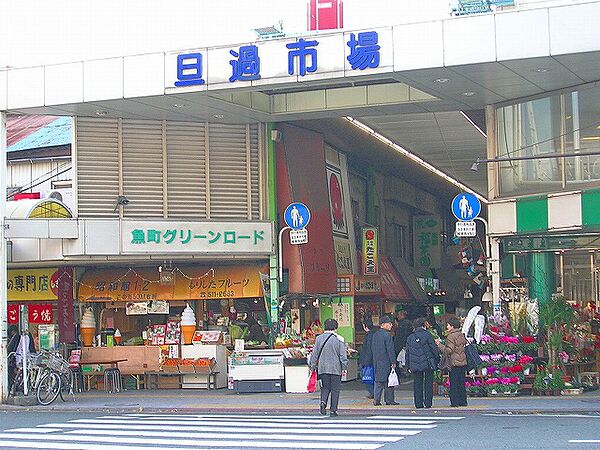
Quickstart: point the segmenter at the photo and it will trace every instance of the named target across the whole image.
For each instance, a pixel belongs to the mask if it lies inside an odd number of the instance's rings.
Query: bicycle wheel
[[[23,378],[22,371],[18,370],[17,369],[10,391],[10,395],[14,397],[18,392],[22,393],[23,391]]]
[[[63,402],[66,401],[63,393],[65,393],[74,397],[73,384],[73,374],[70,369],[61,375],[61,382],[60,397]]]
[[[56,400],[60,392],[61,388],[61,382],[59,374],[53,371],[49,371],[43,375],[37,387],[36,397],[39,404],[45,406],[49,405]]]

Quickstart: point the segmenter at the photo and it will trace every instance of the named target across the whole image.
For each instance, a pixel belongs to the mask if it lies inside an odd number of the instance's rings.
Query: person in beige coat
[[[447,336],[445,345],[442,345],[440,341],[436,339],[436,343],[441,351],[448,357],[450,368],[450,392],[449,392],[451,407],[456,407],[467,406],[467,399],[465,383],[466,373],[467,359],[464,346],[468,343],[461,330],[460,320],[456,317],[452,317],[448,319],[447,328]]]

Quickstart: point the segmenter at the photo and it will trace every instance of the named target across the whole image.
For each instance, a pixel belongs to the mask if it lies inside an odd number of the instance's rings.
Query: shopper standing
[[[346,347],[341,338],[337,334],[338,322],[333,319],[327,319],[324,324],[325,332],[317,337],[313,351],[310,358],[310,366],[311,370],[317,370],[318,376],[322,383],[321,392],[320,413],[326,416],[326,410],[329,398],[331,395],[330,410],[330,416],[334,417],[338,415],[337,411],[341,387],[341,377],[347,373],[348,360],[346,351]]]
[[[373,334],[372,348],[374,372],[374,405],[377,406],[381,405],[381,398],[383,392],[385,404],[390,405],[397,405],[394,399],[394,387],[388,387],[388,379],[392,369],[396,368],[396,354],[394,348],[394,343],[390,333],[392,326],[392,322],[391,318],[387,316],[383,316],[380,321],[380,327],[378,331]]]
[[[431,408],[433,397],[433,373],[437,367],[439,356],[439,351],[431,335],[424,327],[425,319],[419,318],[414,321],[414,332],[407,337],[406,355],[407,366],[413,374],[414,381],[413,385],[414,403],[416,408]]]
[[[363,328],[366,333],[364,338],[363,345],[360,350],[359,357],[359,363],[361,368],[373,365],[372,340],[376,330],[375,329],[371,317],[366,317],[363,322]],[[370,384],[366,383],[365,385],[368,392],[367,398],[373,399],[374,395],[374,384]]]
[[[450,367],[450,403],[452,407],[467,406],[467,400],[465,383],[466,373],[467,359],[464,347],[468,343],[461,330],[460,320],[456,317],[449,317],[447,324],[447,338],[444,346],[439,340],[436,343],[442,352],[448,356]]]

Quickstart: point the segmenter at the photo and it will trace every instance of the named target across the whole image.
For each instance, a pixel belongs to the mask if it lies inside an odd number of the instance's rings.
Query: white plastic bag
[[[398,353],[397,360],[399,367],[405,367],[406,365],[406,351],[404,348]]]
[[[388,378],[388,387],[394,387],[399,385],[399,381],[398,377],[394,368],[392,368],[390,374]]]

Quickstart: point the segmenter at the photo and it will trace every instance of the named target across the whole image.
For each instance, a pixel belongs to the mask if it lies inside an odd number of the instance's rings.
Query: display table
[[[238,393],[263,392],[281,392],[283,387],[284,372],[283,357],[282,350],[251,350],[232,354],[229,359],[229,380],[228,387]]]
[[[160,370],[160,359],[161,349],[157,346],[115,346],[113,347],[82,347],[81,352],[80,365],[91,364],[101,362],[122,360],[118,364],[118,369],[122,375],[130,376],[135,379],[138,390],[143,383],[143,377],[146,372]]]
[[[193,388],[199,388],[210,389],[212,384],[215,389],[226,388],[228,383],[227,372],[227,349],[225,345],[213,344],[202,344],[198,345],[181,345],[181,357],[194,359],[201,358],[213,358],[217,364],[213,367],[211,372],[204,373],[188,374],[183,375],[182,380],[182,388],[186,389]]]

